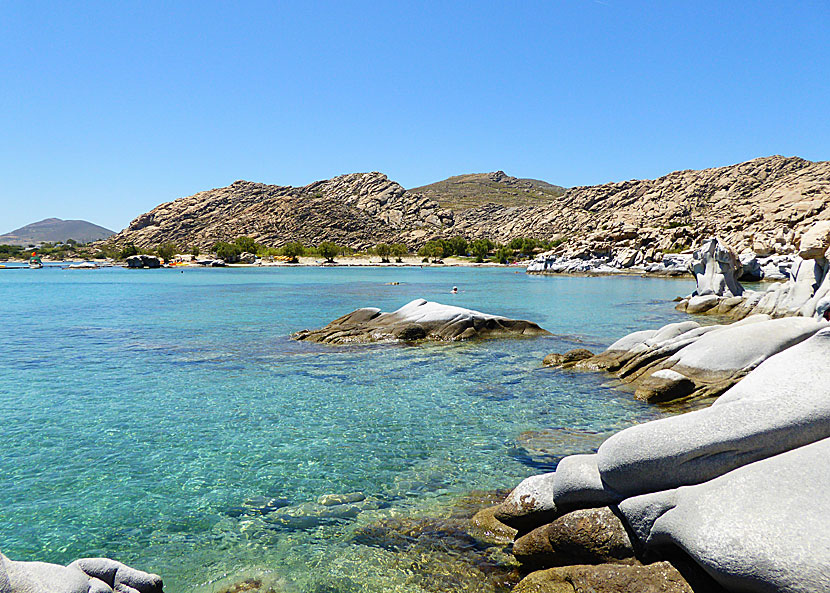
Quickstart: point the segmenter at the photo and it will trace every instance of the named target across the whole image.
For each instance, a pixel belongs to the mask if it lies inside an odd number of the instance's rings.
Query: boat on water
[[[39,269],[43,267],[41,257],[36,254],[34,251],[28,261],[28,267],[31,269]]]
[[[96,269],[100,266],[93,262],[81,262],[79,263],[74,263],[69,265],[67,269]]]

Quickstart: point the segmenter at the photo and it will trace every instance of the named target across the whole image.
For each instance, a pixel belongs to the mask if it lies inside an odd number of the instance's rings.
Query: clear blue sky
[[[796,155],[813,160],[830,160],[830,2],[782,2],[569,0],[541,2],[151,2],[42,2],[7,0],[0,5],[0,233],[45,217],[82,218],[118,230],[157,204],[241,179],[298,186],[343,173],[378,170],[410,188],[458,174],[496,170],[568,186],[659,176],[673,170],[724,165],[772,154]]]

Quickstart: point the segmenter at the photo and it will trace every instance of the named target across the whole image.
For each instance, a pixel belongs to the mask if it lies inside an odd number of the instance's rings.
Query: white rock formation
[[[162,579],[157,575],[133,569],[119,562],[104,558],[92,558],[80,559],[66,566],[41,562],[32,562],[12,561],[0,553],[0,593],[162,593],[163,587]]]
[[[618,503],[635,536],[647,547],[677,544],[728,590],[791,593],[829,590],[830,472],[826,462],[830,444],[830,400],[826,387],[830,382],[830,326],[807,319],[786,319],[742,324],[743,332],[772,323],[814,324],[823,328],[811,337],[767,359],[708,408],[631,427],[612,436],[601,445],[596,454],[566,457],[554,473],[528,478],[502,504],[495,517],[525,532],[571,510]],[[674,327],[665,332],[675,340],[702,327],[677,334],[682,328]],[[741,344],[729,342],[726,329],[717,331],[725,343],[738,352]],[[644,340],[643,334],[625,344],[652,342],[659,332]],[[703,334],[714,340],[716,332]]]

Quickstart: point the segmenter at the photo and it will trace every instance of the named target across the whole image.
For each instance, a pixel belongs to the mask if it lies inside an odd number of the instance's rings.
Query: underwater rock
[[[613,564],[589,565],[576,565],[537,571],[527,576],[514,588],[512,593],[573,593],[577,592],[604,593],[694,593],[695,591],[678,570],[668,562],[657,562],[646,566]],[[714,593],[713,589],[697,589],[698,593]]]
[[[388,342],[405,342],[426,340],[443,341],[453,341],[496,336],[521,336],[550,335],[547,331],[532,322],[491,315],[468,309],[417,299],[393,312],[382,312],[376,308],[362,308],[337,319],[319,330],[303,330],[292,335],[293,339],[333,344]]]
[[[563,354],[553,353],[546,356],[543,360],[543,365],[561,368],[569,368],[575,365],[578,361],[590,358],[595,355],[592,352],[584,348],[579,348],[577,349],[569,350]]]

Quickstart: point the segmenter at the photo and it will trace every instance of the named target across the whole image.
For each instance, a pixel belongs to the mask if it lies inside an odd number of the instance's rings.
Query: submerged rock
[[[592,357],[594,353],[584,348],[579,348],[568,351],[563,354],[553,353],[546,356],[543,361],[543,365],[561,368],[569,368],[573,366],[579,361]]]
[[[578,592],[603,593],[692,593],[696,592],[680,572],[668,562],[659,562],[646,566],[634,565],[604,564],[596,566],[576,565],[533,572],[522,580],[512,593],[574,593]],[[713,593],[713,590],[700,588],[697,593]]]
[[[104,558],[87,558],[78,560],[66,566],[41,562],[31,562],[11,561],[0,552],[0,593],[162,593],[163,587],[162,579],[157,575],[136,570],[116,561]]]
[[[359,309],[333,321],[323,328],[316,330],[303,330],[292,335],[293,339],[336,344],[431,340],[440,341],[453,341],[496,336],[520,336],[549,335],[547,331],[532,322],[491,315],[468,309],[417,299],[393,312],[382,312],[376,308]]]

